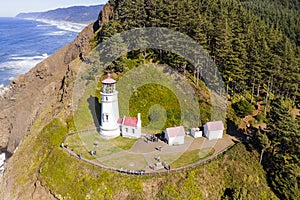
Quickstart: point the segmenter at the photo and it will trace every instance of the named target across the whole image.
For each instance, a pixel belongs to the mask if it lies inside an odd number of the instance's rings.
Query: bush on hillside
[[[242,118],[243,117],[248,116],[246,115],[250,115],[252,114],[254,110],[254,106],[246,100],[243,99],[239,101],[233,104],[232,103],[232,108],[233,108],[237,116]]]

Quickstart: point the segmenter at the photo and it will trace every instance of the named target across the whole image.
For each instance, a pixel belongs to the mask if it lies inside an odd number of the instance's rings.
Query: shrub
[[[256,119],[258,123],[261,123],[266,121],[266,115],[263,113],[259,113],[256,117],[255,115],[255,119]]]
[[[253,110],[254,110],[254,106],[246,100],[243,100],[243,99],[239,101],[233,104],[232,103],[232,108],[233,108],[237,116],[242,117],[252,114]]]

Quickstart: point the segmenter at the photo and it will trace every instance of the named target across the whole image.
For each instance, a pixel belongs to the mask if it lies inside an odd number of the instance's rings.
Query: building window
[[[135,130],[133,128],[132,131],[133,135],[135,132]]]
[[[128,134],[128,128],[125,129]]]
[[[106,97],[106,101],[108,101],[108,97]]]
[[[108,114],[105,114],[106,121],[108,121]]]

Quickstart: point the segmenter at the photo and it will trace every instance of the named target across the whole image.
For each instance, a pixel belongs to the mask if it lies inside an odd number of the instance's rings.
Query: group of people
[[[146,136],[145,135],[146,141],[147,144],[149,141],[152,142],[158,142],[158,137],[156,137],[153,133],[152,135]]]

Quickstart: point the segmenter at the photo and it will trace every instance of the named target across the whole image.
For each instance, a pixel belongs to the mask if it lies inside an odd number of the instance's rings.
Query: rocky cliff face
[[[9,86],[9,91],[0,97],[0,149],[7,149],[7,151],[12,153],[21,145],[24,140],[32,131],[37,132],[53,119],[59,113],[65,112],[65,116],[69,115],[72,111],[70,105],[72,101],[72,86],[71,82],[75,79],[76,73],[82,62],[82,58],[86,56],[91,51],[91,39],[96,31],[102,26],[103,22],[108,21],[112,11],[110,6],[106,5],[102,10],[96,22],[89,25],[80,33],[74,41],[62,48],[32,69],[27,73],[16,78]],[[9,161],[8,160],[0,189],[0,199],[21,199],[25,196],[35,199],[49,199],[53,198],[49,191],[41,185],[39,181],[33,178],[28,182],[21,184],[26,185],[25,189],[18,189],[19,183],[15,181],[17,176],[23,176],[18,174],[19,162],[25,162],[19,160],[15,154]],[[38,124],[38,127],[33,127],[33,124]],[[24,154],[29,154],[32,152],[27,152]]]
[[[10,85],[10,90],[2,98],[0,102],[0,134],[1,136],[0,147],[3,148],[7,147],[7,150],[12,153],[20,143],[25,134],[29,131],[31,126],[39,114],[44,112],[47,108],[49,116],[54,116],[59,111],[50,109],[55,107],[56,104],[62,103],[60,100],[59,95],[63,86],[62,79],[69,73],[70,69],[68,66],[69,63],[80,55],[88,53],[90,46],[89,41],[93,33],[92,25],[90,25],[82,31],[73,42],[64,47],[44,61],[38,64],[37,66],[27,73],[16,78]]]
[[[61,92],[68,92],[65,87],[64,83],[64,79],[66,76],[70,76],[70,70],[69,64],[77,58],[82,58],[89,53],[91,49],[90,40],[95,32],[97,31],[103,22],[107,22],[110,18],[113,10],[108,4],[102,11],[99,16],[99,21],[89,25],[80,33],[74,41],[59,50],[27,73],[16,78],[9,86],[10,90],[5,95],[0,97],[0,149],[7,148],[8,151],[12,153],[21,142],[25,134],[29,131],[31,126],[39,114],[44,113],[47,107],[49,116],[54,116],[58,111],[50,108],[58,107],[55,105],[63,103],[62,95]],[[71,72],[71,76],[73,76],[75,72]]]

